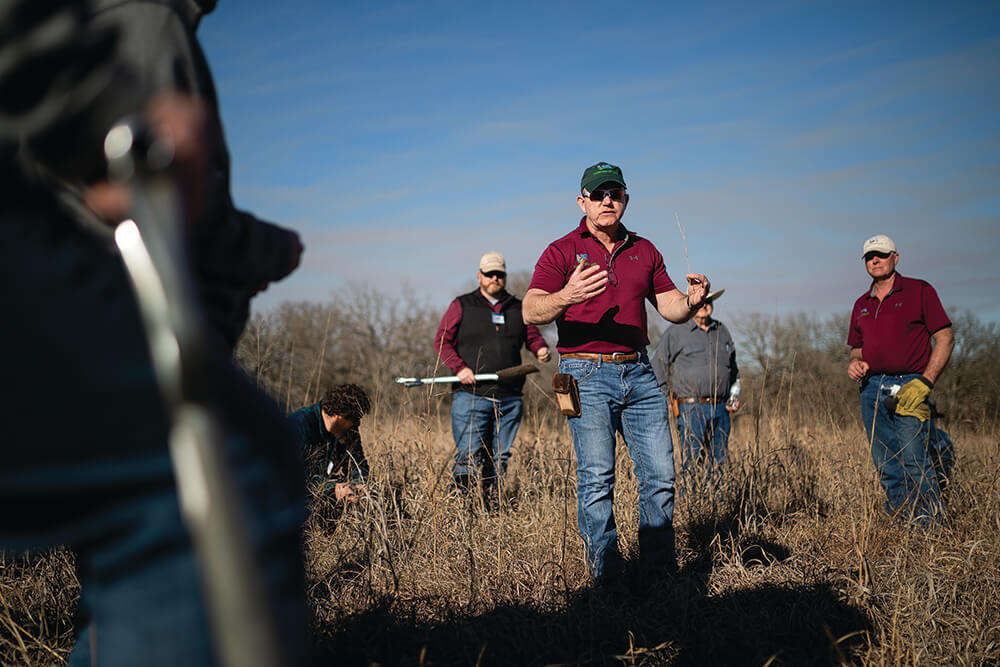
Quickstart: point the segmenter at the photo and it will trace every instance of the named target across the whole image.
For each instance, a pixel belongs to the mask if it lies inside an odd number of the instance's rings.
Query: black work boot
[[[482,490],[484,507],[488,513],[496,513],[500,510],[501,500],[502,486],[499,482],[497,477],[494,476],[483,479]]]
[[[463,496],[468,497],[475,483],[474,478],[469,475],[455,475],[453,478],[453,486]]]

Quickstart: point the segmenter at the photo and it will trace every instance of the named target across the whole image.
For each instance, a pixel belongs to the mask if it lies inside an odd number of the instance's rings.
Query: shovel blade
[[[521,377],[529,374],[539,372],[538,367],[529,363],[500,370],[496,372],[499,380],[509,380],[517,377]]]

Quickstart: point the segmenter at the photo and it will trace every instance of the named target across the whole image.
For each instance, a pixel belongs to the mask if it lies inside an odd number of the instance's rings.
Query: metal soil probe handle
[[[482,373],[473,375],[476,381],[504,381],[534,373],[540,370],[532,364],[521,364],[521,365],[499,370],[493,373]],[[440,376],[423,378],[409,377],[399,377],[394,381],[408,387],[413,387],[432,384],[459,382],[459,378],[455,376]]]
[[[284,665],[276,625],[266,602],[264,583],[256,564],[245,517],[226,459],[222,425],[213,408],[214,367],[212,363],[202,363],[210,354],[193,291],[185,251],[179,193],[167,170],[173,157],[170,147],[155,139],[138,123],[123,122],[110,130],[104,144],[112,178],[131,187],[131,220],[122,221],[113,234],[133,285],[145,327],[157,379],[171,422],[169,445],[183,515],[196,552],[220,661],[225,665],[265,667]]]

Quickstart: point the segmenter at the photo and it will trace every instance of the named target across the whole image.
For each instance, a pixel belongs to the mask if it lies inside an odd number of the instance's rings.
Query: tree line
[[[236,359],[246,372],[288,412],[317,400],[329,384],[352,381],[368,388],[378,411],[398,411],[402,406],[417,402],[416,397],[447,400],[449,385],[436,385],[430,392],[406,389],[394,382],[398,376],[449,376],[452,371],[441,365],[433,349],[434,334],[447,304],[426,304],[358,285],[333,296],[328,302],[286,302],[268,312],[254,313],[236,349]],[[743,414],[757,418],[780,415],[794,424],[811,425],[819,418],[837,421],[858,419],[857,386],[846,375],[848,317],[793,314],[780,317],[755,313],[724,320],[734,335],[743,384]],[[957,345],[933,395],[948,425],[995,423],[1000,417],[1000,330],[996,322],[985,322],[971,312],[951,313]],[[549,388],[555,364],[551,363],[529,378],[525,393],[526,411],[549,409],[555,418],[556,412]],[[523,294],[531,276],[511,274],[511,292]],[[651,350],[664,328],[656,317],[650,317]],[[556,337],[553,325],[542,330],[553,345]]]

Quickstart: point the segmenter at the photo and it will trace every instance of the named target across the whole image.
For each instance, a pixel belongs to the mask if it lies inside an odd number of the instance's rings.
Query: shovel
[[[540,371],[537,367],[530,363],[499,370],[493,373],[474,374],[475,381],[493,381],[508,380]],[[405,377],[396,378],[397,383],[410,387],[441,383],[452,383],[460,381],[457,376],[441,376],[425,378]]]

